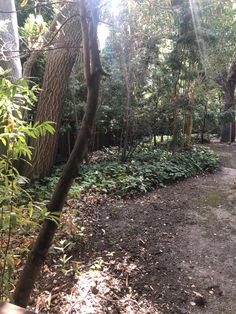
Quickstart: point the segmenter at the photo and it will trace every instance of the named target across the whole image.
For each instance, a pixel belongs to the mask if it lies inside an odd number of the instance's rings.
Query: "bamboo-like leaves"
[[[0,155],[0,231],[1,241],[6,244],[0,248],[0,255],[3,262],[3,268],[0,267],[0,276],[2,279],[1,294],[0,296],[3,300],[9,297],[9,293],[12,288],[10,283],[14,268],[13,255],[11,252],[11,235],[18,230],[19,226],[31,226],[35,223],[33,218],[34,212],[34,205],[30,201],[28,212],[23,205],[19,205],[19,198],[25,195],[27,200],[31,199],[30,195],[24,190],[24,186],[27,180],[22,177],[15,166],[19,160],[25,158],[27,162],[31,159],[32,153],[32,149],[28,144],[28,138],[33,138],[35,139],[48,133],[52,134],[54,131],[53,124],[47,121],[42,123],[29,123],[24,120],[22,111],[27,110],[31,107],[36,99],[35,92],[37,88],[29,88],[27,82],[22,79],[13,83],[6,78],[6,73],[0,67],[0,143],[4,148],[5,153]],[[48,218],[56,222],[59,218],[54,215],[49,214]],[[26,5],[28,1],[22,1],[20,5]]]

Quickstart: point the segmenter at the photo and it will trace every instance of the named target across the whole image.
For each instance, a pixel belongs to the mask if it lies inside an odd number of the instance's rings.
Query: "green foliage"
[[[52,124],[48,122],[31,124],[24,121],[23,116],[24,112],[26,112],[36,99],[35,93],[36,87],[29,89],[28,85],[23,79],[14,84],[5,78],[5,73],[0,67],[0,206],[1,210],[0,215],[0,235],[2,244],[0,248],[1,262],[0,282],[1,300],[8,296],[9,291],[12,287],[11,285],[14,267],[13,260],[13,253],[10,246],[12,233],[26,231],[29,226],[35,226],[35,222],[33,223],[35,209],[38,209],[38,205],[32,203],[30,195],[25,191],[24,186],[27,180],[19,174],[19,161],[25,159],[29,162],[32,153],[30,148],[27,143],[29,137],[36,138],[44,135],[48,132],[53,134],[54,130]],[[23,204],[19,205],[19,200],[23,197],[28,200],[27,204]]]
[[[198,173],[205,171],[212,171],[218,165],[218,158],[214,153],[204,148],[196,148],[178,153],[174,154],[167,151],[162,151],[158,149],[153,150],[149,148],[136,154],[130,162],[123,164],[115,160],[107,162],[103,161],[92,164],[88,168],[84,167],[82,171],[81,178],[77,181],[80,192],[91,190],[112,194],[124,197],[128,196],[132,196],[139,193],[150,191],[159,186],[195,175]]]
[[[20,31],[21,35],[22,35],[30,40],[30,47],[32,47],[40,35],[45,32],[46,28],[46,23],[44,20],[42,15],[38,14],[39,15],[29,14],[25,21],[24,27],[20,28]]]
[[[235,122],[235,111],[231,108],[227,109],[229,110],[224,111],[219,114],[219,119],[220,123],[231,123]]]
[[[153,190],[157,187],[161,187],[169,183],[189,177],[205,171],[212,171],[218,166],[218,158],[213,152],[206,148],[200,147],[187,150],[174,154],[169,151],[160,149],[155,149],[151,146],[146,146],[135,153],[135,154],[130,162],[122,163],[116,158],[102,159],[87,165],[82,166],[80,175],[72,187],[71,194],[74,197],[78,197],[81,193],[94,192],[102,193],[124,197],[129,197],[141,193]],[[53,187],[58,178],[59,174],[57,171],[56,175],[43,181],[37,181],[34,186],[30,188],[30,193],[35,193],[40,199],[45,198]]]

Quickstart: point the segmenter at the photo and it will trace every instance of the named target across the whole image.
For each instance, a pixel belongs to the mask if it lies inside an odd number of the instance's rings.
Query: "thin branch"
[[[30,51],[24,52],[25,51],[21,52],[20,50],[3,50],[0,52],[5,52],[7,53],[12,52],[16,52],[20,53],[18,55],[14,55],[14,58],[20,57],[22,57],[20,58],[25,57],[29,55],[29,52],[39,51],[44,52],[55,50],[66,49],[77,49],[84,48],[81,46],[62,46],[58,47],[53,47],[45,49],[44,48],[36,49]],[[0,56],[0,61],[1,59],[1,54]]]
[[[104,24],[109,26],[111,27],[114,25],[111,23],[107,22],[100,20],[99,19],[99,24]]]
[[[81,14],[75,14],[73,15],[68,18],[67,19],[67,20],[62,23],[60,27],[56,32],[49,42],[45,44],[42,48],[49,46],[52,42],[63,27],[63,25],[64,27],[66,23],[75,17],[79,16]]]

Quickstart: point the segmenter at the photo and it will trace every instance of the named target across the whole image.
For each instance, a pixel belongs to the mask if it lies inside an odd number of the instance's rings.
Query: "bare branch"
[[[24,52],[25,51],[15,50],[2,50],[2,52],[18,52],[19,54],[14,57],[27,57],[29,54],[29,52],[45,52],[54,50],[67,49],[79,49],[84,48],[81,46],[62,46],[58,47],[51,47],[44,49],[46,48],[36,49],[29,51],[28,50]]]

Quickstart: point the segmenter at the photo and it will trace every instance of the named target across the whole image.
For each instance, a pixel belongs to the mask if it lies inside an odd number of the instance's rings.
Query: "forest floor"
[[[80,209],[80,218],[84,225],[85,235],[83,242],[77,242],[70,253],[72,257],[68,263],[73,266],[73,274],[65,271],[68,264],[64,264],[64,275],[55,265],[57,261],[53,257],[48,263],[36,287],[33,300],[39,313],[117,314],[167,314],[201,313],[218,314],[236,314],[236,161],[236,145],[223,145],[215,143],[209,146],[221,155],[222,167],[214,173],[202,175],[176,183],[135,198],[126,200],[107,200],[104,205],[91,206],[87,211]],[[82,208],[86,209],[86,202]]]

